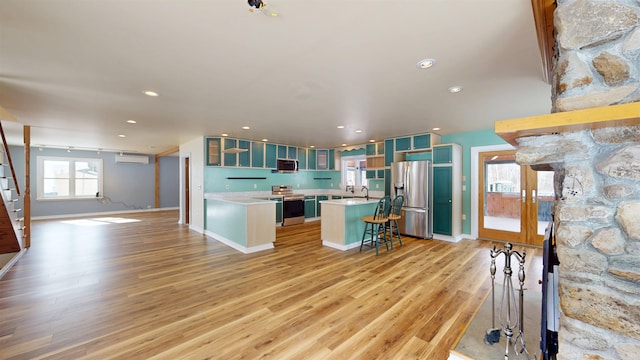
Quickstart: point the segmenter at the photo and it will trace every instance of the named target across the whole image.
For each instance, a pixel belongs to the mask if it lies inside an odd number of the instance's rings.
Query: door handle
[[[536,190],[534,190],[536,189],[532,190],[532,203],[536,203]]]
[[[521,196],[522,200],[521,199],[522,203],[526,203],[526,190],[522,190]]]

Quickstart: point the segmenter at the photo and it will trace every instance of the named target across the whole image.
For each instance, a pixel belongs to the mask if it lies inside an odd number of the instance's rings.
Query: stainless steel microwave
[[[298,160],[278,159],[277,162],[277,170],[280,172],[297,172],[298,170]]]

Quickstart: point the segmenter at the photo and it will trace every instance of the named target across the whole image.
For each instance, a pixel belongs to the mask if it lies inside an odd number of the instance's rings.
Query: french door
[[[478,221],[478,237],[538,246],[542,246],[544,232],[551,218],[551,210],[554,200],[553,171],[535,171],[528,166],[520,166],[515,161],[515,150],[479,152]]]

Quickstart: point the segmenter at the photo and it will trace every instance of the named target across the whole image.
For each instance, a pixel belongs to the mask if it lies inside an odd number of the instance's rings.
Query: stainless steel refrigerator
[[[422,161],[415,161],[395,162],[391,164],[391,184],[392,198],[401,194],[405,196],[403,207],[401,215],[401,219],[398,224],[401,233],[407,235],[422,238],[432,238],[433,234],[432,217],[432,168],[431,161],[426,160]]]

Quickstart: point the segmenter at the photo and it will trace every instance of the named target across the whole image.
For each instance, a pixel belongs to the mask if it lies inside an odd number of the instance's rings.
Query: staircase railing
[[[4,150],[5,155],[7,159],[11,174],[17,195],[19,196],[21,195],[15,172],[8,145],[3,128],[1,122],[0,123],[0,134],[2,139]]]

